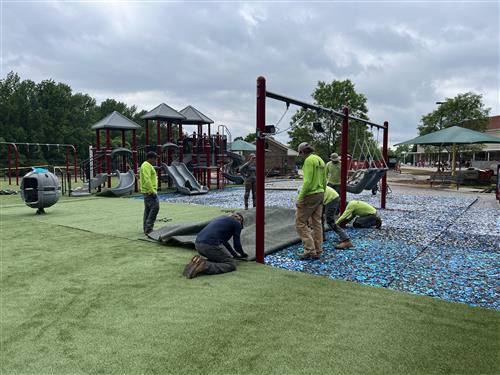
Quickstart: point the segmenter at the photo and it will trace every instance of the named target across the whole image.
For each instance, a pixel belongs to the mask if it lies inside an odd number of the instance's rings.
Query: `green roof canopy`
[[[141,129],[141,127],[137,124],[123,115],[116,111],[113,112],[95,124],[90,128],[95,129],[101,129],[122,130],[132,130]]]
[[[246,151],[255,152],[256,150],[256,145],[250,143],[240,139],[235,141],[230,144],[229,149],[232,151]]]
[[[466,144],[489,143],[500,143],[500,138],[496,137],[480,132],[457,126],[453,126],[448,128],[411,139],[407,141],[396,144],[394,146],[401,145],[441,145],[443,146],[457,144]]]

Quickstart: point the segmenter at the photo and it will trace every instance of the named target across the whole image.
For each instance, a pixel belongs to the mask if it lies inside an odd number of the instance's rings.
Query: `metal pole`
[[[100,152],[100,133],[99,129],[96,129],[96,156],[93,155],[94,158],[97,157],[97,173],[100,174],[101,172],[101,164],[102,160]]]
[[[122,170],[123,172],[127,172],[126,167],[126,156],[123,156],[122,161]],[[121,131],[122,139],[122,147],[125,148],[125,130],[122,129]]]
[[[107,182],[108,188],[111,188],[111,154],[110,156],[111,151],[110,134],[110,130],[106,128],[106,151],[107,171],[107,175],[108,173]]]
[[[184,141],[182,124],[179,124],[179,162],[183,163],[184,150],[183,149],[183,143]]]
[[[383,150],[382,152],[385,163],[385,165],[388,165],[388,127],[389,125],[387,121],[384,122],[383,137]],[[381,208],[384,209],[386,208],[387,184],[387,174],[383,174],[385,175],[382,177],[381,190]]]
[[[348,140],[349,118],[349,109],[346,105],[343,109],[344,116],[342,122],[341,147],[341,174],[340,197],[340,211],[341,215],[345,210],[346,206],[346,201],[348,170],[348,163],[349,165],[348,156]]]
[[[456,172],[456,165],[455,167],[456,161],[456,146],[454,143],[452,146],[452,169],[451,176],[455,176]]]
[[[15,158],[16,176],[16,185],[19,185],[19,155],[18,151],[17,146],[16,144],[13,144],[15,154]]]
[[[66,170],[66,174],[69,175],[69,149],[67,145],[65,148],[65,154]]]
[[[192,151],[191,149],[192,154],[192,158],[193,172],[195,179],[199,180],[197,174],[198,174],[197,165],[197,140],[196,131],[194,131],[192,137]]]
[[[145,119],[145,140],[146,152],[148,151],[147,148],[147,147],[149,144],[149,126],[148,119]]]
[[[211,178],[211,172],[212,172],[210,168],[210,142],[209,137],[210,136],[206,135],[206,144],[205,148],[206,154],[206,164],[207,168],[206,172],[207,176],[207,183],[206,185],[209,190],[210,190]]]
[[[264,77],[260,76],[257,80],[256,111],[256,128],[257,132],[256,147],[256,220],[256,262],[264,264],[264,250],[265,228],[264,226],[265,214],[265,139],[262,133],[265,133],[266,85],[266,81]]]
[[[7,157],[8,175],[9,185],[11,185],[11,154],[10,156],[11,151],[11,149],[10,151],[11,146],[9,143],[7,146]]]
[[[76,183],[77,181],[77,163],[76,148],[72,144],[73,155],[74,173],[74,177]],[[89,172],[90,174],[90,169]]]
[[[158,118],[156,122],[157,126],[157,166],[161,168],[161,128],[160,121]],[[161,188],[161,169],[162,168],[158,169],[157,177],[158,181],[158,190],[162,189]]]
[[[137,140],[136,130],[134,128],[132,131],[132,148],[133,166],[133,170],[135,177],[134,191],[138,193],[137,169],[138,170]]]

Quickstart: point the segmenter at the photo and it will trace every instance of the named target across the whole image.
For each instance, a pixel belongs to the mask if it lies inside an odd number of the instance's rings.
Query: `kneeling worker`
[[[212,221],[198,233],[195,244],[196,249],[200,255],[194,256],[190,262],[184,269],[183,275],[189,279],[193,278],[200,274],[217,274],[230,272],[236,270],[236,264],[233,258],[247,258],[248,256],[242,249],[240,238],[240,234],[243,227],[243,216],[238,213],[234,213],[229,216],[224,216],[217,218]],[[231,246],[228,241],[233,237],[234,250]]]
[[[339,226],[335,222],[335,218],[337,213],[339,209],[340,199],[338,194],[336,190],[329,186],[327,186],[325,190],[323,205],[323,214],[329,227],[336,233],[340,240],[340,242],[335,247],[338,249],[345,249],[353,247],[353,245],[350,238],[344,230]]]
[[[336,224],[340,226],[345,222],[349,222],[354,218],[353,227],[356,228],[369,228],[373,227],[380,228],[382,224],[381,218],[377,215],[377,211],[374,207],[367,203],[362,201],[354,200],[349,202],[343,214],[337,219]]]

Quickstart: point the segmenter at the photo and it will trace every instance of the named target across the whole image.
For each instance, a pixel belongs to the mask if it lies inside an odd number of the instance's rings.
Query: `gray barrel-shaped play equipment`
[[[58,179],[54,174],[47,171],[34,170],[23,177],[21,184],[21,197],[27,206],[38,209],[36,214],[44,213],[44,209],[53,205],[58,201],[61,195],[61,187]]]

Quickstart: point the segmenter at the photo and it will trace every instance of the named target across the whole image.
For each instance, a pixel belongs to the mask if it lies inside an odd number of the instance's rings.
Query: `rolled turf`
[[[497,311],[471,307],[461,304],[277,269],[252,263],[240,263],[236,273],[185,280],[181,275],[182,269],[193,253],[184,249],[160,246],[141,239],[142,202],[128,199],[99,198],[87,200],[66,200],[47,210],[47,216],[35,216],[33,210],[21,205],[1,208],[1,365],[3,374],[155,374],[322,374],[345,373],[396,374],[499,373],[499,331],[500,315]],[[193,217],[202,220],[219,215],[221,211],[212,207],[162,203],[159,218],[171,218],[173,222],[187,222]]]

